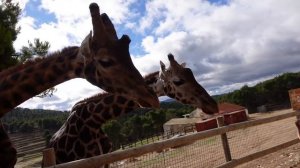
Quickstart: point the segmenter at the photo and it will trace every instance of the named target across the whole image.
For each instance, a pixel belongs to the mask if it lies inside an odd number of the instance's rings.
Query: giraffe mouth
[[[158,101],[148,101],[150,100],[146,101],[143,99],[139,99],[138,101],[138,105],[139,103],[140,107],[151,108],[155,107],[153,108],[159,108],[159,104]]]
[[[151,104],[141,99],[139,100],[138,101],[139,105],[142,107],[151,107]]]

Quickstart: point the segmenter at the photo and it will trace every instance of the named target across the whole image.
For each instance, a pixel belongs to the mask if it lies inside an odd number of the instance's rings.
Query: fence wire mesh
[[[222,146],[221,140],[219,136],[212,137],[197,141],[191,144],[179,147],[172,148],[164,150],[146,154],[142,156],[136,158],[132,158],[124,160],[111,164],[111,167],[130,168],[134,167],[139,168],[149,168],[147,167],[156,168],[161,168],[165,167],[172,168],[191,167],[191,168],[195,167],[199,167],[199,165],[206,167],[213,167],[220,164],[224,162],[224,156],[222,152]]]
[[[199,140],[187,145],[163,150],[157,149],[157,152],[148,153],[138,157],[123,160],[110,164],[110,167],[115,168],[184,168],[215,167],[226,163],[224,152],[222,145],[221,136],[219,135],[211,137],[205,139]],[[294,123],[295,117],[289,118],[273,122],[238,130],[227,132],[227,136],[231,153],[232,159],[237,159],[248,155],[283,143],[295,139],[297,136],[297,132]]]
[[[271,147],[276,146],[294,139],[297,138],[297,131],[294,123],[295,117],[286,119],[261,125],[251,127],[234,131],[228,132],[227,135],[231,151],[232,158],[237,159],[248,155],[254,153],[264,150]]]
[[[92,158],[84,159],[80,161],[64,165],[58,166],[59,167],[71,167],[75,166],[82,167],[86,167],[85,164],[94,165],[110,163],[110,167],[113,168],[197,168],[226,167],[236,161],[243,160],[238,165],[248,168],[257,167],[255,164],[250,165],[255,154],[258,161],[262,155],[262,153],[269,154],[274,151],[273,149],[279,150],[298,143],[297,134],[297,130],[295,124],[295,117],[298,112],[287,111],[284,114],[272,117],[257,120],[225,127],[219,128],[201,133],[189,133],[188,137],[183,137],[167,140],[168,141],[159,140],[153,144],[130,149],[120,150],[119,152],[115,152]],[[223,133],[227,130],[233,130],[226,133],[231,156],[234,161],[232,162],[226,162],[221,135],[215,135],[218,134]],[[300,158],[298,162],[294,162],[292,167],[300,165]],[[112,163],[109,162],[113,160],[118,160]],[[128,158],[121,160],[117,158]],[[251,162],[244,163],[249,160]],[[248,163],[251,167],[247,166]],[[172,146],[172,148],[166,148]]]

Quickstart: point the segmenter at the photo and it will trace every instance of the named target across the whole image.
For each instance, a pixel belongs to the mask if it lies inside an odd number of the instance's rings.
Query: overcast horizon
[[[127,34],[131,37],[130,52],[134,64],[142,75],[159,70],[159,61],[161,60],[168,66],[167,54],[171,52],[179,63],[185,62],[193,72],[198,82],[212,95],[216,95],[229,92],[238,89],[246,84],[250,86],[283,73],[300,71],[300,28],[300,0],[266,0],[262,1],[236,0],[159,0],[145,1],[131,0],[89,1],[73,0],[70,4],[69,0],[16,0],[12,2],[19,2],[22,11],[18,24],[22,29],[13,45],[17,51],[23,46],[27,46],[29,41],[38,38],[43,41],[48,41],[51,45],[50,52],[59,50],[66,46],[79,45],[92,28],[88,5],[92,2],[96,2],[100,7],[100,11],[108,14],[115,26],[119,39],[123,34]],[[69,110],[78,101],[100,92],[101,90],[82,79],[74,79],[56,86],[57,90],[52,97],[42,98],[33,98],[20,105],[19,107],[61,110]]]

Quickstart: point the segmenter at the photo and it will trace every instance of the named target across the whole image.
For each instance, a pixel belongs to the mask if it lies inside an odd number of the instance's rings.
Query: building
[[[298,89],[289,90],[289,94],[291,105],[291,106],[293,109],[294,110],[300,110],[300,88],[296,88]]]
[[[179,134],[193,131],[194,127],[195,127],[195,123],[196,123],[203,120],[200,118],[174,118],[170,120],[163,125],[164,133],[165,135],[170,136],[168,135],[172,136],[176,134]]]
[[[219,111],[219,115],[216,116],[223,116],[224,118],[224,124],[227,125],[228,125],[240,122],[247,121],[248,119],[248,111],[245,107],[238,105],[230,103],[220,103],[219,105],[218,103]],[[216,118],[206,120],[197,122],[196,124],[195,122],[196,128],[198,132],[210,129],[217,128],[218,126]]]
[[[219,109],[219,114],[212,116],[210,116],[202,112],[202,110],[197,108],[189,114],[185,115],[184,114],[184,118],[175,118],[170,120],[163,125],[165,134],[174,134],[182,132],[188,132],[187,130],[193,126],[198,130],[196,131],[201,131],[210,129],[218,127],[217,126],[216,116],[223,116],[225,124],[227,125],[231,124],[248,120],[248,110],[244,107],[239,105],[228,103],[220,103],[219,105],[218,103]]]
[[[223,103],[218,104],[219,109],[219,113],[222,114],[230,113],[235,112],[241,111],[245,110],[245,111],[248,117],[248,112],[247,108],[236,104],[228,103],[225,102]]]

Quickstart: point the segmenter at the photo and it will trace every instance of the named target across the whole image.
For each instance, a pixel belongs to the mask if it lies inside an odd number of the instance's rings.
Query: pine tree
[[[9,0],[5,1],[2,0],[2,2],[0,5],[0,57],[0,71],[16,64],[17,60],[15,56],[15,51],[13,47],[13,42],[15,41],[20,30],[20,27],[17,27],[18,18],[20,14],[21,10],[18,4],[19,3],[13,3]]]

